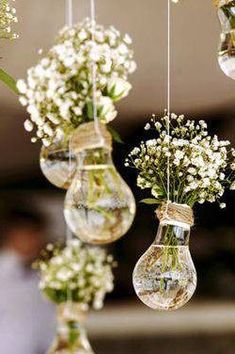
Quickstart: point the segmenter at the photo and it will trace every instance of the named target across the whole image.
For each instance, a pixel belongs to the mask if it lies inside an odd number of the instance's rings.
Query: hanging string
[[[65,7],[66,9],[65,13],[65,17],[66,25],[70,27],[73,25],[73,0],[65,0]]]
[[[171,0],[168,0],[167,13],[167,126],[168,146],[168,151],[170,148],[170,140],[169,142],[170,134],[170,128],[171,108]],[[167,206],[170,202],[170,157],[168,153],[167,160]]]
[[[73,25],[73,0],[65,0],[65,23],[68,27],[72,27]],[[72,161],[72,153],[70,141],[69,142],[69,148],[68,146],[69,154],[69,179],[71,178],[73,170]],[[72,306],[72,293],[70,288],[68,286],[67,289],[67,308],[68,312],[70,310],[70,306]],[[70,240],[72,240],[73,236],[73,234],[67,225],[66,226],[66,246],[68,245]]]
[[[73,25],[73,0],[65,0],[65,17],[66,25],[70,27],[74,26]],[[70,144],[70,141],[69,144],[69,178],[71,177],[72,173],[72,152]],[[67,226],[66,231],[66,245],[73,237],[73,235],[69,228]]]
[[[97,99],[96,95],[97,89],[97,82],[96,84],[97,76],[97,66],[94,60],[92,60],[91,68],[92,74],[92,90],[93,110],[93,114],[95,130],[97,135],[100,139],[102,145],[104,144],[104,140],[100,127],[99,119],[97,113]],[[95,41],[96,21],[96,11],[95,0],[90,0],[91,20],[91,25],[92,37],[93,47],[94,49],[96,44]]]

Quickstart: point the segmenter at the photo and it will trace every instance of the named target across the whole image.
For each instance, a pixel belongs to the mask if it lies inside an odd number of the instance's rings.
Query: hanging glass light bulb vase
[[[118,173],[112,161],[111,153],[112,151],[112,137],[103,124],[99,124],[102,138],[98,136],[93,122],[81,125],[75,132],[71,139],[71,148],[77,159],[77,170],[75,176],[66,196],[64,211],[67,224],[73,233],[83,241],[87,243],[96,244],[104,244],[112,242],[123,236],[131,226],[134,219],[136,209],[135,200],[130,189]]]
[[[94,354],[89,342],[87,336],[86,330],[84,325],[86,318],[86,313],[81,308],[79,304],[67,303],[58,306],[57,315],[57,334],[55,339],[52,345],[47,354]]]
[[[69,142],[71,134],[66,135],[59,131],[56,135],[54,140],[51,145],[47,147],[43,146],[41,149],[40,158],[40,166],[43,173],[46,178],[54,185],[59,188],[68,189],[70,185],[76,169],[76,159],[74,155],[69,148]]]
[[[197,281],[196,271],[191,257],[189,247],[190,229],[193,224],[193,213],[191,208],[186,205],[172,203],[165,204],[157,210],[157,215],[160,221],[156,239],[144,255],[141,257],[136,266],[133,275],[133,283],[137,295],[143,303],[153,309],[164,311],[175,310],[181,307],[187,303],[195,292]]]
[[[215,0],[218,8],[218,13],[219,19],[221,24],[222,32],[220,36],[220,41],[218,53],[218,60],[221,70],[229,77],[235,80],[235,0]]]

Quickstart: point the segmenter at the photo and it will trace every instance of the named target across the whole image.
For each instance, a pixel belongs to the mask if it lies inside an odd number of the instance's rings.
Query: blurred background
[[[153,114],[162,115],[166,105],[166,73],[167,7],[166,0],[129,1],[121,0],[117,1],[97,0],[98,22],[107,25],[112,24],[123,32],[127,32],[133,37],[135,53],[138,69],[132,78],[133,89],[129,97],[118,106],[119,115],[113,124],[124,140],[124,145],[115,144],[113,156],[117,168],[135,193],[138,209],[134,225],[124,238],[111,247],[119,264],[116,274],[116,289],[107,302],[107,306],[103,312],[91,315],[89,323],[90,334],[96,354],[142,353],[151,354],[159,351],[163,354],[235,354],[235,251],[234,219],[235,194],[226,196],[227,209],[221,211],[217,205],[206,205],[196,208],[196,227],[192,230],[191,250],[198,273],[198,288],[193,300],[183,309],[175,313],[163,314],[150,311],[136,299],[132,285],[132,271],[137,260],[154,240],[158,225],[153,208],[137,203],[143,197],[135,186],[136,175],[131,171],[123,167],[124,159],[132,147],[144,137],[143,127]],[[37,326],[32,330],[45,339],[36,353],[28,352],[23,354],[42,354],[50,340],[54,329],[53,309],[38,294],[36,287],[37,278],[33,275],[25,280],[25,274],[21,274],[22,284],[17,287],[15,280],[19,278],[15,271],[11,284],[7,284],[6,274],[12,266],[10,248],[14,250],[24,258],[24,263],[29,264],[39,253],[46,241],[65,238],[65,228],[63,213],[64,192],[54,188],[43,177],[39,168],[39,145],[33,145],[23,127],[26,113],[19,103],[16,96],[0,83],[0,150],[0,195],[1,231],[0,240],[3,254],[0,258],[9,265],[2,269],[1,282],[5,282],[3,293],[0,297],[0,316],[9,302],[14,303],[13,319],[18,313],[17,322],[22,328],[23,313],[18,311],[22,299]],[[213,133],[235,142],[235,82],[225,76],[219,69],[216,56],[220,27],[212,1],[198,0],[183,0],[172,8],[172,111],[194,119],[206,119]],[[38,61],[38,49],[49,50],[58,31],[64,24],[64,0],[38,1],[16,0],[15,5],[18,14],[20,39],[14,43],[0,42],[1,66],[16,78],[25,78],[27,69]],[[74,11],[76,22],[89,15],[88,0],[74,0]],[[31,329],[25,326],[20,335],[28,340]],[[0,331],[6,335],[10,331],[0,323]],[[12,299],[7,296],[11,292],[15,293]],[[15,292],[13,285],[23,292]],[[51,324],[43,328],[44,323]],[[1,354],[7,354],[2,348]]]

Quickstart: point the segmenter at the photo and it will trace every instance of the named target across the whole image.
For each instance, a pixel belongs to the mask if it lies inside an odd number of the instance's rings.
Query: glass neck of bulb
[[[82,346],[86,346],[88,342],[86,328],[85,330],[86,313],[76,309],[75,310],[74,312],[69,314],[66,309],[61,311],[61,305],[58,309],[57,322],[57,334],[60,339],[61,340],[67,343],[72,345],[76,343],[78,345],[82,347]]]
[[[69,319],[61,321],[63,320],[58,321],[58,333],[66,338],[69,338],[73,332],[76,332],[77,337],[81,338],[85,336],[86,338],[86,331],[83,322],[72,320],[67,320]]]
[[[222,29],[222,32],[225,33],[232,32],[230,31],[235,30],[235,0],[233,1],[232,1],[227,4],[223,5],[220,8],[219,6],[218,14]]]
[[[163,246],[176,247],[183,246],[187,246],[189,245],[190,235],[190,226],[173,220],[172,220],[168,222],[162,222],[159,226],[157,235],[155,240],[155,244]]]
[[[78,166],[82,166],[82,168],[90,168],[94,169],[103,167],[108,166],[113,164],[112,159],[111,152],[109,149],[105,148],[97,148],[93,149],[86,149],[78,153],[77,158],[78,162]]]

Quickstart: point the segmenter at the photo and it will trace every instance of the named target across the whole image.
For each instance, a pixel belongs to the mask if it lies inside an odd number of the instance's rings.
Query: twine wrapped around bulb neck
[[[163,203],[156,211],[157,216],[160,222],[160,224],[169,224],[173,221],[191,227],[194,225],[194,217],[192,208],[185,204],[181,204],[173,203],[169,202],[171,203]]]
[[[100,123],[100,128],[101,136],[98,136],[98,135],[95,128],[95,123],[93,122],[88,122],[90,123],[85,123],[79,126],[75,131],[71,138],[70,143],[70,148],[74,153],[78,153],[84,150],[89,149],[101,148],[105,148],[111,151],[112,149],[112,137],[111,135],[104,124]]]
[[[221,6],[227,5],[233,1],[234,0],[213,0],[214,5],[218,8],[223,7]]]

